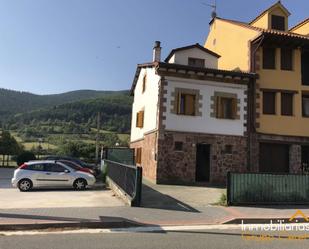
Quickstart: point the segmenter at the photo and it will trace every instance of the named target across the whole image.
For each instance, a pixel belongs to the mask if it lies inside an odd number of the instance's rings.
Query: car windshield
[[[68,161],[64,161],[60,160],[62,161],[58,161],[66,165],[75,170],[79,170],[83,167],[81,167],[72,162]]]

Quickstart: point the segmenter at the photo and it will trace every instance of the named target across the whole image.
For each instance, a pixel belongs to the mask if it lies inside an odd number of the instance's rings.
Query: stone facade
[[[157,176],[157,183],[195,183],[196,161],[196,144],[210,144],[210,183],[226,183],[226,176],[228,171],[237,172],[246,172],[247,158],[247,137],[235,136],[216,135],[192,133],[180,132],[172,132],[166,131],[164,135],[164,139],[159,139],[158,144],[159,151],[158,155]],[[176,151],[174,147],[175,142],[182,142],[183,146],[182,151]],[[228,154],[225,150],[226,146],[230,146],[231,150]]]
[[[302,171],[301,149],[301,145],[295,144],[294,144],[290,146],[289,155],[289,163],[290,173],[301,173]]]
[[[131,142],[130,147],[134,149],[141,148],[142,148],[142,150],[141,165],[137,165],[142,167],[143,169],[143,176],[152,181],[155,182],[157,177],[157,163],[156,159],[157,155],[156,153],[157,143],[157,132],[154,132],[144,135],[144,139],[133,142]]]

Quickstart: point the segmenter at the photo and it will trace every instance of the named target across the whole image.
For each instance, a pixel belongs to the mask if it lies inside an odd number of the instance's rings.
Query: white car
[[[18,187],[20,191],[28,191],[33,188],[44,187],[72,187],[77,190],[84,190],[88,186],[94,186],[96,179],[92,174],[80,171],[72,168],[58,161],[32,161],[24,164],[14,171],[14,175],[12,179],[12,183],[13,187]]]

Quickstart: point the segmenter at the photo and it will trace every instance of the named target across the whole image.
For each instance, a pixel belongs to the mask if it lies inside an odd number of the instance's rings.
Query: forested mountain
[[[37,132],[42,129],[44,132],[51,133],[63,132],[68,133],[87,133],[91,128],[95,128],[97,123],[97,116],[99,111],[100,113],[101,127],[105,130],[113,131],[121,133],[129,133],[131,118],[131,110],[132,98],[127,94],[114,94],[98,98],[78,101],[29,112],[22,113],[12,116],[7,120],[6,124],[10,130],[18,130],[31,127],[36,127]]]
[[[85,90],[81,90],[64,93],[60,94],[44,95],[38,95],[30,93],[10,90],[0,88],[0,120],[4,120],[11,116],[19,113],[23,113],[31,111],[38,109],[44,109],[49,108],[71,102],[89,99],[99,98],[103,98],[109,96],[127,96],[129,91],[103,91]]]
[[[14,137],[20,144],[20,148],[31,151],[36,154],[46,155],[51,154],[72,155],[85,158],[92,162],[95,157],[95,142],[98,135],[100,144],[106,146],[113,146],[117,145],[124,146],[128,146],[131,118],[131,112],[132,98],[129,94],[129,91],[99,91],[83,90],[53,95],[37,95],[29,93],[0,89],[0,128],[11,132]],[[98,134],[96,130],[98,113],[100,113],[100,133]]]

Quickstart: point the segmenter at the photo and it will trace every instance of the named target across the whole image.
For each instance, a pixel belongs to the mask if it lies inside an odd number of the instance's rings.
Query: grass
[[[31,150],[34,146],[35,148],[38,147],[39,143],[37,142],[22,142],[22,146],[23,144],[26,150]],[[42,143],[41,144],[42,148],[45,150],[51,149],[55,149],[58,147],[54,145],[49,143],[44,142]]]
[[[58,148],[58,146],[53,142],[58,141],[59,141],[63,139],[73,141],[80,141],[89,144],[95,144],[95,134],[96,130],[95,128],[91,128],[91,132],[94,134],[47,134],[47,137],[43,140],[46,140],[44,142],[40,143],[44,151],[45,150],[53,150]],[[24,146],[25,150],[30,150],[38,147],[39,143],[38,141],[30,142],[26,142],[20,137],[16,131],[10,131],[11,134],[16,140],[18,142]],[[130,134],[120,133],[115,133],[110,131],[104,130],[100,130],[101,135],[102,134],[113,134],[111,133],[117,134],[118,138],[123,142],[125,142],[129,141]]]
[[[14,132],[10,131],[11,135],[15,138],[17,142],[21,143],[23,140],[18,136],[17,132]]]
[[[217,201],[219,202],[214,203],[214,205],[225,206],[227,206],[227,197],[225,193],[222,193],[219,200]]]

